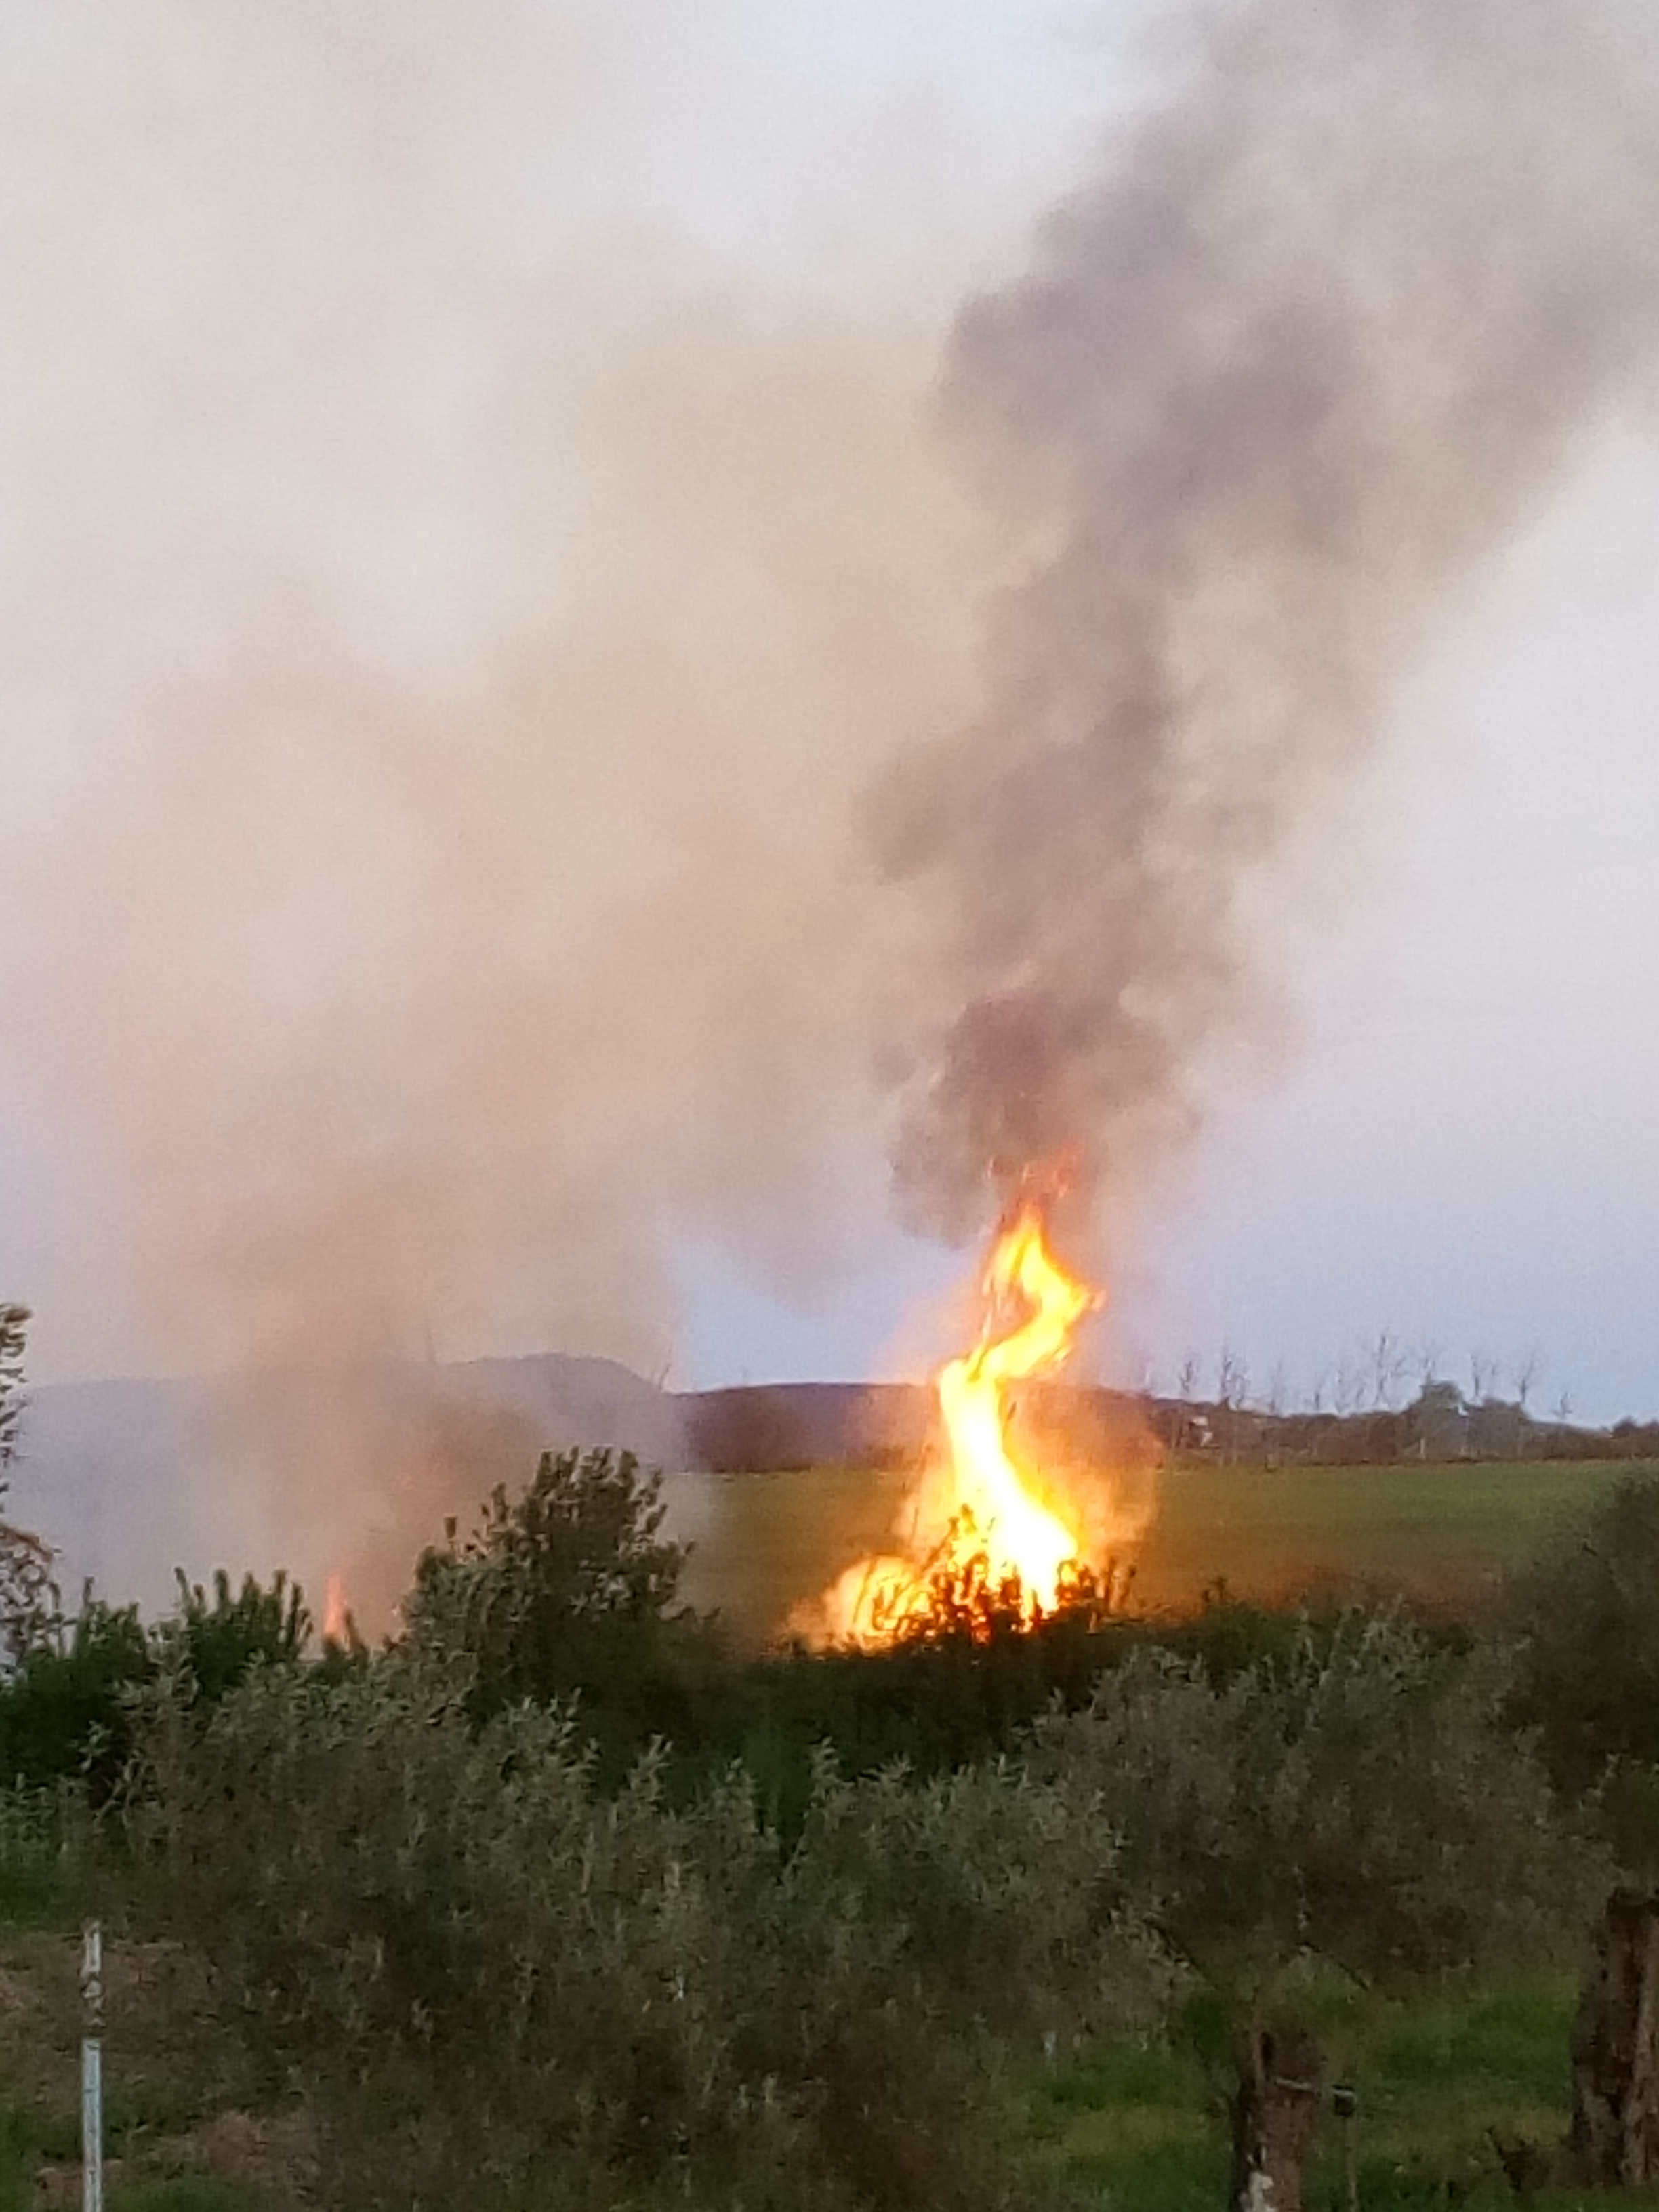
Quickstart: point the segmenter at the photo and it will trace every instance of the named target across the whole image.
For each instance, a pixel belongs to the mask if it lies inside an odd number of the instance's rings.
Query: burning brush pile
[[[942,1625],[1002,1620],[1030,1626],[1070,1603],[1109,1597],[1115,1567],[1144,1533],[1151,1509],[1128,1505],[1107,1470],[1073,1468],[1066,1456],[1045,1454],[1039,1467],[1016,1428],[1014,1388],[1057,1375],[1070,1362],[1082,1323],[1105,1304],[1105,1293],[1073,1273],[1053,1249],[1050,1216],[1066,1186],[1060,1172],[1045,1168],[1020,1176],[992,1237],[979,1281],[981,1323],[973,1347],[944,1364],[934,1379],[945,1445],[906,1501],[896,1530],[903,1548],[864,1558],[849,1565],[819,1598],[797,1613],[791,1626],[809,1642],[878,1647]]]

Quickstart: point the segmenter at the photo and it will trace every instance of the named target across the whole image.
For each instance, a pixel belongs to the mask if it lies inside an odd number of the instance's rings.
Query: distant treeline
[[[1589,1428],[1560,1419],[1538,1419],[1519,1401],[1491,1397],[1472,1401],[1452,1382],[1433,1382],[1402,1408],[1380,1407],[1343,1413],[1327,1410],[1279,1413],[1248,1405],[1164,1398],[1136,1399],[1141,1415],[1167,1449],[1200,1454],[1240,1464],[1389,1464],[1401,1461],[1619,1460],[1651,1457],[1659,1449],[1659,1422],[1622,1421],[1610,1429]]]
[[[1047,1384],[1028,1388],[1015,1402],[1014,1422],[1048,1454],[1086,1461],[1163,1451],[1241,1465],[1386,1465],[1403,1461],[1632,1460],[1659,1456],[1659,1423],[1626,1419],[1606,1430],[1535,1417],[1519,1401],[1492,1397],[1472,1401],[1450,1382],[1431,1382],[1404,1407],[1279,1412],[1251,1404]],[[897,1469],[920,1462],[938,1442],[936,1402],[926,1385],[824,1383],[746,1386],[692,1395],[683,1400],[688,1462],[701,1471],[734,1474],[787,1472],[827,1464]]]

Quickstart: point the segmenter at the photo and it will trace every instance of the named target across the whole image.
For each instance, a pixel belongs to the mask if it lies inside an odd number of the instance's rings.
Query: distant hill
[[[858,1509],[880,1536],[913,1469],[936,1438],[934,1394],[923,1384],[779,1383],[671,1394],[613,1361],[551,1354],[455,1363],[398,1363],[337,1374],[269,1378],[256,1390],[198,1381],[106,1381],[35,1388],[29,1395],[9,1512],[56,1547],[66,1598],[89,1576],[105,1595],[154,1607],[171,1601],[174,1565],[199,1579],[217,1565],[292,1568],[316,1598],[328,1573],[340,1571],[368,1621],[387,1620],[422,1546],[441,1539],[447,1516],[467,1522],[495,1484],[524,1481],[542,1449],[613,1444],[667,1472],[671,1530],[703,1543],[701,1571],[713,1573],[715,1553],[747,1541],[727,1527],[741,1504],[715,1477],[842,1468],[883,1478]],[[1257,1410],[1048,1383],[1015,1394],[1015,1419],[1034,1456],[1121,1467],[1143,1462],[1149,1446],[1224,1467],[1636,1455],[1659,1453],[1659,1431],[1627,1423],[1605,1432],[1534,1423],[1517,1406],[1466,1405],[1449,1385],[1434,1385],[1401,1412],[1273,1415]],[[790,1509],[804,1523],[812,1516],[802,1493]]]
[[[367,1580],[386,1601],[402,1588],[421,1544],[439,1539],[447,1516],[468,1518],[495,1484],[526,1479],[541,1449],[608,1443],[670,1474],[777,1471],[822,1465],[901,1466],[925,1448],[934,1414],[932,1390],[917,1385],[785,1384],[671,1394],[614,1361],[550,1354],[449,1363],[391,1363],[368,1370],[267,1378],[254,1386],[187,1380],[107,1380],[32,1388],[8,1510],[55,1547],[66,1597],[90,1577],[102,1593],[155,1606],[170,1601],[175,1565],[198,1578],[219,1564],[293,1566],[315,1593],[319,1577],[338,1565],[356,1590]],[[702,1527],[696,1486],[670,1480],[675,1523],[689,1534]]]
[[[786,1383],[753,1386],[689,1395],[679,1400],[689,1466],[716,1474],[784,1472],[831,1465],[888,1470],[915,1465],[938,1440],[938,1402],[931,1384]],[[1011,1391],[1009,1403],[1016,1426],[1036,1452],[1072,1457],[1123,1455],[1127,1438],[1146,1432],[1147,1401],[1096,1386],[1050,1382],[1030,1383]]]
[[[397,1364],[339,1375],[266,1378],[252,1391],[212,1381],[119,1380],[36,1386],[30,1389],[8,1509],[12,1520],[39,1531],[58,1551],[60,1586],[70,1598],[88,1576],[110,1596],[156,1605],[170,1598],[175,1565],[200,1577],[216,1565],[293,1565],[313,1588],[328,1565],[350,1559],[378,1530],[395,1555],[386,1571],[403,1577],[421,1544],[439,1537],[446,1513],[469,1515],[495,1482],[528,1475],[539,1449],[603,1443],[633,1450],[647,1463],[673,1468],[683,1461],[681,1409],[672,1397],[617,1362],[547,1354],[460,1363]]]
[[[683,1395],[678,1400],[689,1467],[710,1473],[756,1473],[790,1471],[829,1464],[894,1466],[914,1457],[926,1447],[936,1416],[933,1389],[923,1385],[816,1382],[756,1385]]]

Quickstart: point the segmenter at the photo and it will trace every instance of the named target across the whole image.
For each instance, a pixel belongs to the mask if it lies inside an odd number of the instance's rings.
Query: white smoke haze
[[[588,4],[26,3],[1,25],[0,292],[14,339],[0,370],[0,695],[12,812],[0,885],[0,1018],[103,1200],[87,1241],[147,1364],[248,1373],[549,1344],[661,1367],[673,1344],[671,1237],[695,1232],[793,1285],[842,1264],[849,1187],[902,1106],[896,1170],[908,1218],[959,1236],[984,1218],[988,1163],[1079,1144],[1107,1200],[1189,1133],[1199,1063],[1262,1008],[1240,899],[1372,744],[1393,688],[1474,574],[1546,496],[1585,436],[1650,398],[1659,334],[1659,50],[1639,0],[1270,0],[1212,15],[1167,99],[1127,126],[1039,230],[1029,265],[945,321],[937,295],[873,280],[852,301],[801,270],[745,275],[617,190],[613,139],[647,167],[683,87],[759,31],[759,11]],[[250,1476],[268,1522],[296,1504],[325,1550],[353,1536],[353,1485],[389,1445],[380,1402],[283,1430],[266,1387],[249,1389]],[[847,220],[888,221],[878,183]]]
[[[500,5],[481,10],[147,8],[123,36],[93,10],[62,61],[34,56],[35,202],[16,204],[6,254],[12,317],[30,342],[10,371],[9,694],[54,772],[7,894],[9,1017],[97,1133],[163,1361],[209,1366],[418,1347],[429,1328],[450,1350],[547,1340],[661,1363],[671,1337],[663,1230],[676,1213],[805,1267],[868,1092],[867,999],[891,957],[884,909],[858,899],[843,818],[856,780],[901,733],[964,702],[971,596],[964,518],[920,429],[932,346],[897,313],[860,330],[802,300],[750,298],[669,243],[627,230],[541,240],[568,156],[525,205],[537,145],[595,91],[600,13]],[[537,46],[538,101],[514,97],[514,73]]]
[[[557,1346],[662,1368],[673,1343],[670,1234],[714,1236],[787,1281],[834,1264],[840,1184],[880,1135],[868,1035],[897,951],[897,909],[860,897],[849,795],[897,738],[945,726],[968,706],[976,548],[970,514],[925,434],[938,318],[889,300],[848,314],[812,286],[760,288],[638,214],[605,134],[614,125],[641,157],[700,59],[676,10],[558,4],[66,7],[15,9],[0,35],[7,104],[0,283],[15,335],[0,380],[6,543],[0,670],[15,805],[0,908],[4,1028],[103,1204],[87,1212],[88,1274],[130,1315],[127,1357],[149,1368],[246,1375],[207,1451],[212,1493],[246,1489],[246,1547],[319,1573],[404,1498],[404,1559],[482,1484],[428,1479],[426,1414],[390,1408],[377,1358]]]

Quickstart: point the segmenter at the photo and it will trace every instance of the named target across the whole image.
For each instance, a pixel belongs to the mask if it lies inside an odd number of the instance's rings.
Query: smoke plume
[[[1022,552],[1019,573],[989,607],[984,708],[963,734],[893,768],[871,810],[887,874],[917,891],[933,918],[934,964],[921,998],[896,1163],[901,1200],[920,1225],[957,1234],[984,1211],[988,1163],[1020,1164],[1080,1142],[1103,1186],[1127,1180],[1191,1125],[1193,1073],[1206,1047],[1260,1006],[1238,908],[1242,891],[1373,743],[1395,684],[1472,574],[1528,518],[1589,434],[1650,393],[1659,342],[1659,25],[1635,0],[1265,0],[1212,18],[1180,87],[1042,226],[1028,270],[963,309],[948,352],[947,412]]]
[[[1659,333],[1659,59],[1649,0],[1266,0],[1213,15],[1171,94],[1042,225],[1028,270],[963,308],[947,343],[927,305],[746,275],[605,197],[608,132],[653,149],[719,15],[634,0],[300,0],[276,10],[251,0],[23,0],[1,26],[0,284],[14,337],[0,370],[0,740],[9,811],[0,897],[0,1032],[77,1164],[80,1322],[126,1297],[124,1361],[244,1371],[549,1344],[661,1364],[672,1339],[672,1232],[722,1239],[786,1282],[836,1266],[847,1192],[901,1094],[896,1182],[908,1218],[957,1235],[983,1212],[987,1171],[1079,1146],[1106,1188],[1185,1132],[1202,1052],[1256,1002],[1240,896],[1369,745],[1409,658],[1599,424],[1647,392]],[[345,1512],[355,1449],[331,1409],[331,1449],[261,1449],[285,1513]]]

